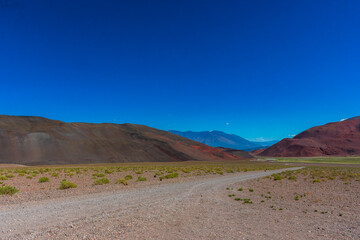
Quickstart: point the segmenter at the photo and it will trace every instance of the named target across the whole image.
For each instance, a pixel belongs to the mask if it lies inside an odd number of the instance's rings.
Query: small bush
[[[92,175],[95,177],[105,177],[105,174],[101,173],[96,173]]]
[[[243,188],[239,188],[238,191],[243,191]]]
[[[136,179],[137,182],[141,181],[145,181],[148,179],[142,176],[139,176],[137,180]]]
[[[74,183],[70,182],[65,179],[64,178],[61,182],[59,189],[63,190],[66,189],[72,188],[76,188],[78,186]]]
[[[296,176],[289,176],[288,179],[294,181],[296,180]]]
[[[49,182],[51,180],[47,177],[42,177],[39,179],[39,183]]]
[[[132,175],[126,175],[124,179],[126,180],[130,180],[133,179]]]
[[[114,183],[119,184],[128,185],[128,182],[125,180],[127,179],[121,178],[119,179]]]
[[[253,202],[249,199],[243,199],[243,204],[252,204]]]
[[[284,178],[279,174],[274,174],[272,175],[274,180],[274,181],[281,180]]]
[[[14,187],[10,186],[0,186],[0,195],[12,195],[18,192],[19,190]]]
[[[12,174],[7,174],[6,177],[9,178],[13,178],[15,176]]]
[[[314,178],[313,183],[319,183],[321,181],[319,179],[315,179]]]
[[[7,180],[9,179],[5,176],[0,176],[0,180]]]
[[[164,176],[160,177],[160,180],[165,179],[178,178],[179,174],[177,173],[170,173],[172,174],[168,174]]]
[[[251,188],[250,187],[249,192],[253,192],[255,191]]]
[[[95,180],[94,185],[101,185],[110,183],[110,182],[108,178],[103,178]]]

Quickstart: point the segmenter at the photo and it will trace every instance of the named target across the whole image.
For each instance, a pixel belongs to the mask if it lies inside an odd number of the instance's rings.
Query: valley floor
[[[232,173],[222,177],[217,175],[195,178],[184,181],[145,185],[130,189],[123,188],[105,192],[55,198],[52,199],[3,205],[0,209],[0,239],[357,239],[360,234],[360,185],[358,181],[352,181],[346,184],[340,180],[325,181],[310,184],[297,175],[297,181],[285,179],[275,181],[271,178],[263,178],[283,170]],[[295,200],[296,195],[299,199]]]

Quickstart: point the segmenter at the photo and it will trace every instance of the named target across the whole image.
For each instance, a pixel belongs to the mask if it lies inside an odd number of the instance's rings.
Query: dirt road
[[[247,180],[259,178],[289,169],[263,172],[256,172],[238,173],[222,177],[194,180],[187,182],[157,185],[145,188],[57,199],[8,206],[0,208],[0,239],[169,239],[242,239],[248,239],[237,226],[237,222],[242,218],[236,219],[232,213],[233,209],[227,205],[223,194],[219,195],[228,185]]]

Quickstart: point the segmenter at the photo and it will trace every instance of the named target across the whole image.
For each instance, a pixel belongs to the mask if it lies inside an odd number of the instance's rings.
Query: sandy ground
[[[296,182],[288,180],[275,181],[261,178],[282,170],[275,171],[238,173],[221,176],[190,178],[185,181],[143,185],[135,188],[125,188],[99,193],[95,193],[15,204],[8,204],[0,208],[0,239],[360,239],[360,217],[359,182],[352,182],[346,185],[341,181],[331,181],[315,184],[311,184],[299,178]],[[234,201],[238,198],[250,198],[253,204],[244,204],[240,201]],[[295,195],[302,195],[298,200],[294,200]],[[243,187],[243,191],[236,190]],[[250,193],[249,188],[255,190]]]

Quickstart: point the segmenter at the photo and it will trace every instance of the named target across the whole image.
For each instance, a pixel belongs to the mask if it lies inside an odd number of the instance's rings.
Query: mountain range
[[[214,148],[192,140],[164,131],[142,125],[130,124],[113,124],[105,123],[101,124],[85,123],[69,123],[38,117],[12,116],[0,115],[0,163],[7,163],[31,165],[94,163],[129,162],[154,162],[187,161],[191,160],[210,161],[235,160],[251,158],[253,157],[245,152],[239,152],[232,154],[224,149]]]
[[[248,151],[265,148],[274,144],[279,141],[272,141],[260,142],[250,141],[234,134],[230,134],[219,131],[206,131],[198,132],[188,131],[184,132],[172,130],[170,132],[189,139],[214,147],[221,147],[235,149]]]

